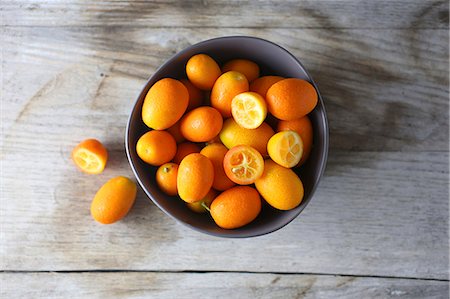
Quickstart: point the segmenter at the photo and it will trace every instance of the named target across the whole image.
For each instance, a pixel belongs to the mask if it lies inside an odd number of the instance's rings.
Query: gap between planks
[[[17,25],[1,24],[0,28],[51,28],[55,29],[59,28],[63,29],[70,28],[78,28],[82,29],[89,28],[125,28],[130,29],[134,28],[141,29],[209,29],[273,29],[306,30],[364,30],[385,31],[387,30],[391,31],[400,30],[398,31],[407,30],[436,30],[449,31],[450,28],[426,28],[413,26],[405,27],[382,28],[378,27],[344,27],[322,26],[300,26],[296,27],[282,26],[201,26],[197,25],[175,26],[164,26],[138,25],[134,24],[126,25],[75,25]]]
[[[448,282],[450,281],[449,279],[427,278],[402,276],[368,275],[345,274],[327,273],[301,272],[267,272],[245,271],[237,271],[215,270],[211,271],[191,270],[174,271],[166,270],[138,270],[116,269],[95,269],[91,270],[1,270],[0,273],[11,274],[27,274],[50,273],[70,274],[85,273],[150,273],[187,274],[213,274],[218,273],[241,274],[254,274],[283,275],[306,275],[325,276],[344,277],[367,278],[394,279],[427,281]]]

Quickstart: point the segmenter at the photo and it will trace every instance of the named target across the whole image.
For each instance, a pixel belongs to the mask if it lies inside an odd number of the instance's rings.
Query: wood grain
[[[166,216],[140,192],[132,212],[122,221],[108,227],[95,223],[89,213],[90,202],[99,186],[114,175],[131,175],[121,143],[112,143],[115,133],[112,129],[105,144],[112,150],[110,163],[103,175],[89,176],[79,173],[69,160],[70,151],[75,143],[76,136],[71,136],[72,144],[53,142],[41,137],[27,148],[18,147],[5,154],[3,177],[3,196],[9,199],[2,204],[2,253],[4,270],[96,270],[100,269],[155,270],[233,271],[326,273],[447,279],[448,275],[448,154],[437,152],[410,153],[366,152],[344,152],[332,151],[326,173],[313,200],[304,212],[292,223],[278,232],[263,237],[241,240],[229,240],[203,235],[183,226]]]
[[[0,274],[2,298],[70,297],[167,298],[181,297],[284,298],[345,297],[366,298],[447,298],[449,271],[449,184],[449,88],[449,5],[447,1],[400,0],[238,1],[78,1],[38,1],[18,0],[1,2],[2,72],[0,207]],[[328,167],[315,196],[304,212],[290,224],[278,232],[257,238],[240,240],[221,239],[194,232],[166,216],[140,192],[135,206],[124,220],[107,227],[93,221],[89,212],[90,202],[98,188],[110,178],[119,175],[133,177],[124,153],[124,130],[132,105],[148,77],[168,58],[185,47],[206,39],[227,35],[248,35],[268,39],[286,48],[302,61],[317,83],[324,97],[330,124],[331,143]],[[111,154],[105,173],[97,176],[84,175],[74,168],[69,154],[78,141],[90,137],[101,139]]]
[[[324,28],[328,29],[339,28],[419,28],[423,29],[448,28],[448,1],[416,0],[373,1],[367,0],[330,0],[308,1],[304,0],[276,1],[213,1],[209,0],[183,1],[144,1],[140,0],[126,1],[93,1],[89,2],[76,0],[58,2],[45,0],[37,1],[21,0],[19,1],[2,1],[2,7],[5,25],[10,26],[116,26],[169,27],[180,27],[184,28],[203,27],[239,28],[243,27],[264,28]]]
[[[112,273],[101,273],[2,273],[0,277],[4,284],[0,293],[3,298],[64,298],[76,296],[78,298],[196,298],[200,297],[209,298],[343,298],[406,298],[411,299],[434,298],[439,299],[448,297],[448,282],[442,281],[434,281],[338,276],[292,275],[270,274],[220,273],[135,273],[126,272]]]
[[[91,133],[100,137],[109,129],[122,130],[133,103],[145,81],[169,56],[192,44],[215,36],[236,34],[253,35],[271,40],[285,47],[302,60],[315,79],[324,97],[330,123],[331,149],[344,150],[381,151],[448,151],[448,30],[333,30],[231,29],[150,29],[116,27],[99,29],[81,28],[9,28],[4,31],[4,100],[6,104],[3,120],[7,135],[16,135],[15,146],[27,147],[19,141],[35,136],[37,130],[47,131],[51,127],[62,134],[75,125],[83,128],[90,127]],[[66,143],[70,140],[60,136],[56,141]],[[84,132],[79,129],[76,138],[81,138]],[[21,130],[13,129],[20,122]]]

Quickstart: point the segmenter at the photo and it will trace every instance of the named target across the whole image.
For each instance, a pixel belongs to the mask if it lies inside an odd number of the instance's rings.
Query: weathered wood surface
[[[216,36],[238,34],[259,36],[276,42],[285,47],[302,60],[315,79],[325,99],[330,125],[331,149],[381,151],[448,151],[448,30],[333,30],[235,29],[163,29],[113,28],[6,28],[4,36],[4,91],[5,113],[3,119],[7,137],[12,134],[22,141],[27,136],[35,136],[37,129],[47,133],[49,127],[54,127],[55,142],[62,146],[85,136],[88,127],[91,134],[103,138],[113,130],[123,130],[132,105],[146,80],[169,56],[191,44]],[[36,121],[43,125],[35,126]]]
[[[448,143],[449,108],[448,5],[447,1],[261,1],[256,2],[214,1],[90,1],[2,1],[2,78],[1,145],[0,270],[26,272],[1,274],[2,297],[64,297],[78,295],[82,297],[195,297],[199,293],[222,297],[231,293],[234,297],[364,297],[447,298],[449,270]],[[145,81],[171,54],[202,40],[223,35],[253,35],[276,42],[300,58],[317,82],[324,97],[330,123],[331,144],[328,168],[315,196],[301,216],[280,231],[266,236],[243,240],[225,240],[197,233],[171,220],[139,193],[136,205],[124,220],[108,227],[94,223],[89,214],[90,201],[100,185],[113,176],[132,174],[125,157],[123,142],[125,125],[132,106]],[[101,139],[110,151],[110,161],[105,172],[98,176],[87,176],[77,171],[70,161],[70,151],[77,142],[88,137]],[[70,273],[77,270],[137,270],[145,272],[118,272]],[[189,271],[224,271],[264,273],[193,273]],[[32,271],[65,271],[69,273],[36,273]],[[350,275],[363,277],[335,277],[331,275]],[[183,273],[167,273],[163,271],[187,271]],[[31,287],[19,289],[25,282]]]
[[[17,273],[0,274],[0,278],[5,282],[5,287],[1,289],[0,294],[4,298],[148,298],[271,298],[369,298],[446,299],[445,295],[448,291],[448,282],[444,281],[411,280],[407,279],[383,278],[374,278],[339,276],[319,275],[246,274],[240,273],[159,273],[123,272],[115,273],[35,273],[31,274]]]
[[[119,174],[131,176],[121,144],[109,140],[107,147],[118,149],[112,152],[111,163],[103,175],[92,177],[81,174],[71,165],[68,157],[71,146],[65,147],[43,143],[29,146],[34,150],[17,148],[15,152],[7,153],[4,163],[4,195],[10,199],[2,204],[3,252],[3,270],[88,270],[107,269],[172,270],[285,272],[320,273],[413,277],[444,279],[448,278],[448,241],[447,237],[448,211],[447,193],[448,173],[446,153],[432,152],[417,153],[331,152],[326,174],[314,199],[300,217],[282,230],[266,236],[243,240],[230,240],[207,236],[193,231],[170,219],[140,194],[136,204],[126,219],[114,225],[102,226],[92,220],[89,212],[90,202],[98,187],[109,178]],[[16,179],[22,168],[27,170]]]
[[[92,1],[88,2],[80,0],[52,1],[32,1],[28,0],[12,1],[2,1],[4,24],[8,26],[107,26],[116,25],[134,27],[138,26],[149,27],[205,27],[236,28],[247,27],[260,28],[275,27],[288,29],[301,27],[308,28],[390,28],[448,28],[449,12],[448,1],[440,0],[383,0],[379,1],[363,0],[326,0],[312,1],[300,0],[278,1],[229,1],[225,0],[215,1],[208,0],[166,1],[144,1],[140,0],[126,1]]]

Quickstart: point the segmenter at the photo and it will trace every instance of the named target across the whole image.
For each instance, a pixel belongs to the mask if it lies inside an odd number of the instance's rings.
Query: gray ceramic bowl
[[[318,89],[311,77],[299,61],[285,49],[271,42],[258,38],[241,36],[217,38],[201,42],[184,49],[172,57],[161,66],[146,83],[135,104],[128,121],[125,138],[126,150],[130,165],[140,185],[149,198],[162,210],[168,215],[189,227],[201,232],[216,236],[238,238],[260,236],[278,230],[298,216],[310,201],[324,171],[327,159],[329,138],[328,133],[328,125],[323,101],[319,93],[319,101],[317,107],[309,115],[313,125],[314,137],[314,145],[310,156],[306,164],[299,169],[294,169],[301,179],[304,185],[305,193],[302,203],[295,209],[288,211],[277,211],[265,203],[259,216],[252,223],[239,229],[227,230],[219,228],[208,214],[197,214],[189,210],[180,198],[167,196],[159,190],[155,182],[155,173],[158,167],[153,167],[146,164],[138,157],[135,148],[137,141],[142,134],[149,130],[141,119],[141,109],[145,96],[152,85],[162,78],[169,77],[180,79],[186,77],[185,66],[189,58],[195,54],[204,53],[210,55],[220,64],[232,59],[239,58],[249,59],[256,62],[261,68],[261,75],[274,75],[301,78],[309,81]]]

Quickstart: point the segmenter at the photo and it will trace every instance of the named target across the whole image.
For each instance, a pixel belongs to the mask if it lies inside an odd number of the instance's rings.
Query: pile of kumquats
[[[225,229],[239,228],[253,221],[261,211],[261,197],[271,206],[280,210],[291,210],[301,203],[304,193],[302,182],[291,168],[303,165],[311,152],[313,140],[313,128],[307,115],[317,106],[318,98],[315,88],[307,81],[296,78],[285,78],[278,76],[260,76],[260,67],[250,60],[238,59],[228,61],[221,68],[213,58],[205,54],[199,54],[190,58],[186,65],[186,79],[165,78],[158,81],[149,89],[142,107],[142,120],[151,129],[140,137],[136,145],[136,153],[146,163],[158,167],[155,179],[160,189],[168,195],[180,197],[191,210],[200,213],[209,212],[217,225]],[[128,179],[121,177],[111,180],[100,189],[93,201],[91,212],[96,221],[110,223],[124,217],[133,204],[136,192],[136,185]],[[77,146],[72,155],[76,164],[83,169],[91,167],[95,172],[102,171],[106,164],[107,154],[98,141],[95,147]]]

